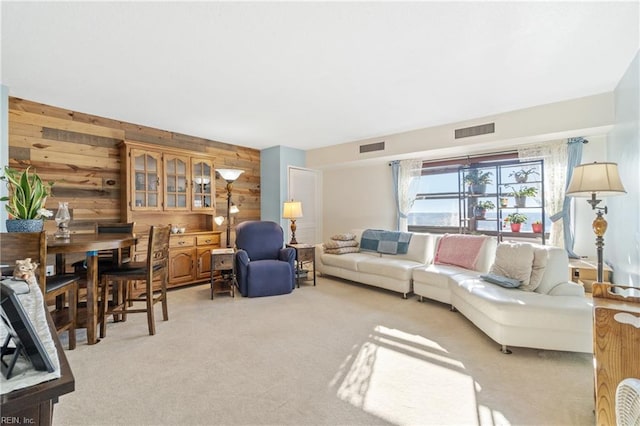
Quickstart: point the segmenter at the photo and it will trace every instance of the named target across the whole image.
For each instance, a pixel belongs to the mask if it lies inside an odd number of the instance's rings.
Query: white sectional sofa
[[[494,237],[476,236],[483,241],[472,269],[448,264],[434,263],[441,235],[413,233],[407,255],[388,255],[364,252],[337,255],[324,253],[321,244],[316,249],[316,267],[320,273],[400,292],[405,297],[412,291],[422,299],[426,298],[449,304],[500,345],[503,352],[509,353],[509,346],[592,353],[593,348],[592,303],[581,286],[568,281],[568,257],[563,249],[547,246],[531,245],[546,254],[546,260],[539,286],[533,291],[502,287],[483,280],[480,275],[487,273],[494,262],[497,244]],[[362,230],[354,230],[355,238],[360,241]]]

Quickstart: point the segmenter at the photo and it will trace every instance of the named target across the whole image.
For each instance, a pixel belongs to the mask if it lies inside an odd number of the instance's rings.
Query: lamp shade
[[[301,202],[297,201],[291,201],[289,202],[284,202],[283,213],[283,218],[288,219],[295,219],[303,217]]]
[[[244,170],[236,169],[216,169],[217,173],[225,180],[228,182],[232,182],[236,180],[243,172],[244,174]]]
[[[225,218],[222,216],[216,216],[214,219],[215,223],[219,226],[223,224],[221,223],[224,223]]]
[[[235,214],[239,213],[239,208],[234,204],[233,203],[230,207],[229,212],[231,214]]]
[[[618,168],[616,163],[605,162],[601,163],[596,162],[578,165],[574,168],[571,181],[567,189],[567,195],[577,197],[590,197],[595,193],[601,196],[610,196],[621,195],[626,192],[623,186],[618,172]]]

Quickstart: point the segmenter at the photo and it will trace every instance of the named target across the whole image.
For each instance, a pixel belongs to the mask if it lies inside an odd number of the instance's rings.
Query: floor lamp
[[[607,206],[601,207],[597,207],[601,200],[595,198],[600,195],[604,197],[621,195],[626,193],[619,176],[617,164],[607,162],[603,163],[593,162],[595,163],[582,164],[574,168],[571,180],[566,193],[568,196],[579,197],[591,197],[587,201],[596,212],[596,217],[592,224],[593,230],[596,236],[597,258],[597,282],[603,282],[603,256],[604,237],[607,227],[607,222],[603,216],[608,212]]]
[[[298,243],[295,236],[295,232],[297,228],[296,223],[296,219],[303,217],[301,202],[292,200],[288,202],[284,202],[283,211],[283,218],[291,220],[291,240],[289,244],[296,244]]]
[[[226,187],[227,193],[227,211],[226,215],[227,227],[226,243],[226,247],[231,247],[230,231],[231,233],[231,222],[230,217],[231,213],[231,209],[232,183],[245,171],[237,169],[217,169],[216,171],[227,183]],[[236,214],[239,211],[234,204]]]

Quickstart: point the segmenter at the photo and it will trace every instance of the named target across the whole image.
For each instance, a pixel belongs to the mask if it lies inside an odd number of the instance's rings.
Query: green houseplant
[[[538,191],[537,187],[533,186],[521,186],[517,189],[510,185],[505,185],[511,189],[511,193],[509,194],[515,198],[515,203],[516,207],[525,207],[526,203],[526,197],[533,197],[537,195]]]
[[[495,204],[492,201],[488,200],[489,201],[479,201],[474,207],[474,215],[476,219],[484,219],[487,210],[491,210],[495,208]]]
[[[464,176],[464,181],[469,187],[469,191],[473,194],[482,194],[486,193],[486,185],[493,183],[491,177],[494,173],[490,171],[483,171],[480,169],[469,169]]]
[[[0,179],[6,182],[8,189],[8,196],[3,196],[0,200],[6,202],[5,208],[11,217],[6,223],[8,231],[19,232],[32,232],[42,230],[43,224],[43,217],[48,217],[52,216],[52,212],[44,208],[47,197],[50,193],[53,182],[45,183],[34,170],[30,173],[30,166],[23,171],[12,169],[6,165],[4,170],[4,174]]]
[[[509,175],[509,177],[513,177],[516,182],[519,183],[523,183],[527,182],[529,176],[532,175],[539,175],[539,173],[535,167],[531,167],[533,168],[525,169],[521,169],[516,171],[512,171]]]
[[[527,216],[521,213],[511,213],[504,219],[505,223],[509,223],[511,228],[512,233],[513,232],[519,232],[521,227],[522,223],[525,223],[527,220]]]

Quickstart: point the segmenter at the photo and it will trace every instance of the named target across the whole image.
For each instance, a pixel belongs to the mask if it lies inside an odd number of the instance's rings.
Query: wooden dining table
[[[89,345],[97,344],[98,304],[98,251],[118,249],[130,247],[136,244],[137,240],[135,234],[121,233],[92,233],[90,234],[71,234],[69,239],[57,238],[53,235],[47,235],[47,254],[56,254],[56,271],[65,271],[66,267],[65,254],[86,252],[87,278],[86,317],[87,340]]]

